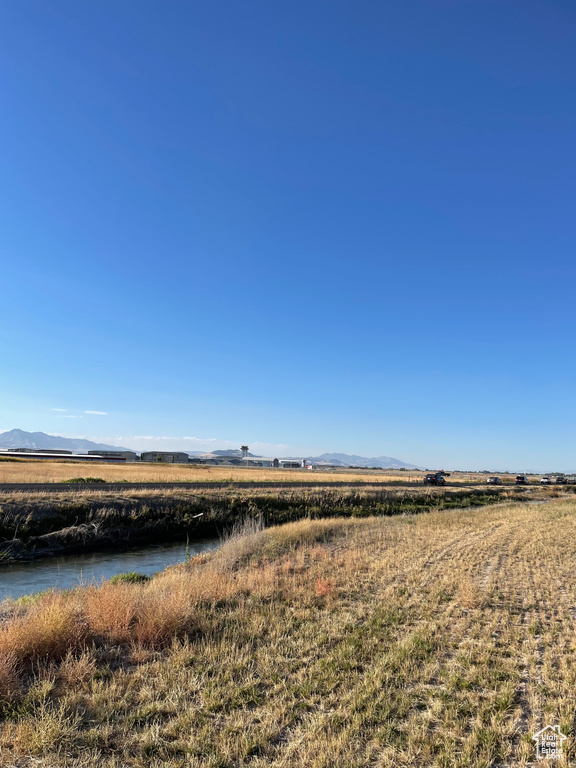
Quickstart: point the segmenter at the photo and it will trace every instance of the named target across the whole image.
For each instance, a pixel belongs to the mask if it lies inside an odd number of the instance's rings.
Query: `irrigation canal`
[[[130,483],[119,482],[113,483],[62,483],[58,482],[48,483],[0,483],[0,493],[13,491],[22,492],[60,492],[93,490],[98,491],[153,490],[220,490],[251,489],[330,488],[345,488],[356,487],[360,488],[417,487],[431,487],[423,486],[422,482],[398,481],[387,482],[383,481],[344,481],[294,481],[276,482],[272,481],[252,482],[203,482],[189,483],[185,482],[157,483],[152,482]],[[448,484],[443,487],[462,488],[469,488],[484,487],[486,483],[460,483]]]
[[[136,571],[151,576],[169,566],[185,560],[187,552],[191,555],[216,548],[221,541],[216,538],[192,541],[187,546],[185,542],[169,543],[158,545],[148,545],[126,551],[109,551],[59,556],[47,559],[19,562],[2,566],[0,573],[0,601],[9,598],[15,599],[22,596],[53,588],[62,589],[72,588],[82,584],[99,583],[121,573]]]

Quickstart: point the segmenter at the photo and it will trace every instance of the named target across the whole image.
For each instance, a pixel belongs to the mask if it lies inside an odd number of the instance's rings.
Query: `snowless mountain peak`
[[[308,458],[312,462],[331,464],[335,466],[348,466],[367,467],[416,469],[416,466],[391,457],[382,456],[378,457],[365,457],[357,455],[350,455],[342,453],[325,453],[319,456]]]
[[[25,448],[33,450],[69,450],[75,453],[85,453],[89,450],[113,450],[117,451],[130,450],[121,447],[98,443],[85,439],[54,436],[41,432],[28,432],[18,429],[14,429],[0,434],[0,448],[6,449]]]

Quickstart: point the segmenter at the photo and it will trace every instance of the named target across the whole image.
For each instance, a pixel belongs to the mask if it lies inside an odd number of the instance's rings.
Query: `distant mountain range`
[[[391,457],[382,456],[370,458],[356,455],[350,455],[342,453],[326,453],[315,457],[307,457],[312,463],[318,463],[331,464],[335,466],[347,466],[368,467],[389,468],[398,469],[402,468],[411,469],[416,469],[416,466]]]
[[[387,468],[398,469],[402,468],[411,469],[417,469],[415,465],[409,464],[395,458],[382,456],[369,458],[356,455],[351,455],[340,453],[325,453],[319,456],[313,457],[296,456],[284,457],[278,458],[297,460],[306,459],[313,463],[330,464],[336,467],[339,466],[346,467],[350,466]],[[206,456],[241,458],[243,454],[240,449],[226,449],[222,450],[216,450],[209,454],[197,452],[190,452],[190,456]],[[261,457],[248,452],[248,457],[257,458]]]
[[[244,455],[240,449],[222,449],[218,450],[215,450],[211,452],[191,451],[187,452],[190,457],[223,458],[242,458]],[[262,458],[259,456],[248,452],[246,456],[253,458]]]
[[[0,448],[6,449],[25,448],[36,450],[43,449],[51,450],[56,449],[68,450],[76,453],[85,453],[89,450],[130,450],[121,447],[98,443],[89,440],[72,438],[68,438],[57,436],[52,436],[42,432],[28,432],[18,429],[14,429],[0,434]]]
[[[90,450],[132,450],[126,448],[94,442],[86,439],[68,438],[57,436],[52,436],[42,432],[28,432],[18,429],[14,429],[0,434],[0,449],[28,448],[33,450],[48,449],[60,449],[67,450],[77,453],[84,453]],[[325,453],[315,457],[278,457],[289,459],[306,459],[313,463],[319,463],[345,467],[351,466],[401,469],[399,468],[416,469],[415,465],[409,464],[394,458],[382,456],[370,458],[356,455],[350,455],[342,453]],[[198,452],[189,452],[189,456],[212,456],[222,458],[229,456],[237,459],[242,457],[242,451],[238,449],[219,449],[209,454]],[[259,458],[253,454],[248,452],[248,457]]]

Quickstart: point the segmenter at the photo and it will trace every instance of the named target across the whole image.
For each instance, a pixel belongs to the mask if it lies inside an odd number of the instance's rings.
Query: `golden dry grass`
[[[374,482],[389,483],[422,482],[423,473],[418,471],[399,472],[394,470],[378,471],[358,471],[341,469],[328,471],[297,469],[290,470],[257,468],[202,466],[178,464],[138,463],[115,464],[99,463],[75,463],[40,460],[22,460],[17,462],[0,461],[0,483],[38,483],[61,482],[76,477],[98,477],[110,482],[118,482],[124,480],[131,482],[308,482],[316,483],[329,482]],[[486,484],[486,476],[471,474],[452,474],[449,483]],[[501,475],[505,482],[513,482],[513,476]]]
[[[0,729],[0,764],[118,768],[126,766],[299,767],[381,766],[457,767],[522,766],[535,762],[531,735],[548,723],[558,723],[568,737],[566,766],[575,756],[576,665],[574,623],[576,616],[576,502],[565,499],[542,504],[505,504],[468,512],[440,512],[410,517],[307,521],[236,536],[219,551],[167,571],[146,584],[107,584],[62,595],[50,595],[16,611],[0,630],[0,697],[6,718]]]

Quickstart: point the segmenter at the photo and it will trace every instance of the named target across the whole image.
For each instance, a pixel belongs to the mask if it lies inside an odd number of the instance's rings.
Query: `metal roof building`
[[[189,457],[187,453],[183,452],[148,451],[141,454],[141,461],[146,462],[175,463],[189,463]]]
[[[138,453],[131,451],[120,451],[104,450],[102,451],[94,450],[87,451],[88,455],[98,455],[107,458],[123,458],[127,461],[138,461]]]
[[[10,458],[17,458],[24,461],[29,460],[37,460],[77,462],[94,462],[117,463],[125,463],[126,459],[123,457],[107,457],[100,455],[75,454],[67,453],[25,452],[19,452],[15,450],[0,450],[0,457]]]
[[[279,467],[279,460],[276,458],[252,457],[241,457],[241,465],[244,466],[269,467]]]

